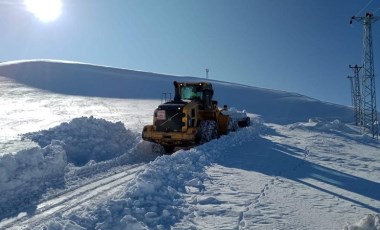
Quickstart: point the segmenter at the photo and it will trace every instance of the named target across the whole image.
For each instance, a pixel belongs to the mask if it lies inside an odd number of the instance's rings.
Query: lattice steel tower
[[[352,17],[350,23],[354,20],[360,23],[364,26],[363,35],[363,40],[362,63],[363,67],[362,72],[362,84],[361,88],[362,94],[362,109],[361,120],[364,130],[368,129],[371,131],[373,138],[378,139],[378,125],[376,105],[376,90],[374,68],[373,48],[372,43],[372,24],[380,19],[380,17],[375,17],[370,13],[366,13],[366,17]]]
[[[360,87],[359,73],[362,68],[357,65],[353,66],[349,65],[349,68],[353,70],[354,72],[354,76],[348,76],[349,81],[350,79],[351,84],[351,88],[352,104],[354,108],[354,117],[355,125],[361,125],[361,121],[362,117],[361,112],[362,114],[362,103]]]

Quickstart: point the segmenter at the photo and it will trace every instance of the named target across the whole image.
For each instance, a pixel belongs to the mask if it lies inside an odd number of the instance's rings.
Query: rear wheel
[[[208,142],[214,139],[218,138],[218,134],[217,125],[216,121],[210,120],[204,120],[200,122],[200,126],[199,127],[197,136],[199,144],[203,144]]]
[[[241,121],[238,122],[239,127],[245,127],[250,126],[250,119],[251,118],[247,117]]]

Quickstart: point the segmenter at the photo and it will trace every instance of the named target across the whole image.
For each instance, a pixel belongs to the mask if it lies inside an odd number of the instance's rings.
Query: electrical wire
[[[374,0],[369,1],[361,10],[360,10],[354,15],[357,16],[365,10]]]
[[[376,9],[373,14],[374,14],[378,11],[380,10],[380,7]]]

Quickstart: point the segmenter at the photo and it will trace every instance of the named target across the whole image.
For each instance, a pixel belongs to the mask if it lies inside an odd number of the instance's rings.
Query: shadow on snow
[[[376,200],[380,201],[380,183],[372,181],[345,173],[307,161],[307,151],[303,149],[297,148],[291,146],[278,144],[263,138],[259,138],[249,143],[232,149],[233,153],[225,152],[226,156],[234,156],[232,157],[226,157],[217,162],[223,166],[227,167],[259,172],[269,176],[277,176],[289,179],[318,190],[351,202],[375,212],[380,212],[380,208],[371,205],[335,192],[304,181],[303,179],[312,179],[354,193]]]

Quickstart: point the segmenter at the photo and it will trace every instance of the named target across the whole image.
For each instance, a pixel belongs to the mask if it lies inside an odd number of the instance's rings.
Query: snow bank
[[[211,164],[217,158],[227,149],[253,139],[257,137],[258,131],[258,126],[250,126],[239,131],[210,142],[187,151],[181,150],[170,156],[163,156],[158,158],[147,165],[144,171],[137,176],[133,181],[125,185],[125,189],[116,197],[112,200],[100,205],[94,210],[83,213],[74,213],[62,218],[57,217],[45,226],[65,226],[68,222],[77,224],[85,228],[98,229],[168,229],[184,215],[193,211],[187,210],[184,204],[183,194],[190,189],[204,190],[203,181],[208,177],[204,172],[205,167]],[[209,202],[215,202],[213,199]]]
[[[0,198],[0,218],[7,217],[13,213],[31,208],[49,188],[65,185],[65,177],[72,175],[76,176],[84,174],[88,175],[92,175],[94,170],[106,170],[127,161],[130,157],[129,154],[138,141],[137,134],[125,129],[124,125],[120,122],[114,123],[101,119],[81,117],[47,130],[31,133],[24,134],[22,138],[27,138],[37,142],[41,146],[20,151],[14,154],[6,154],[1,156],[0,161],[0,193],[2,194]],[[68,162],[78,165],[87,165],[73,169],[67,166]]]
[[[345,133],[358,134],[358,132],[340,121],[341,120],[327,121],[316,118],[310,118],[308,122],[307,123],[303,122],[301,122],[289,125],[290,130],[291,129],[304,129],[320,131],[325,132],[340,132]]]
[[[81,166],[91,161],[99,162],[115,158],[130,150],[138,141],[138,134],[126,129],[121,122],[112,123],[103,119],[99,119],[92,117],[82,117],[80,118],[76,118],[68,123],[65,122],[58,126],[47,130],[24,134],[24,138],[30,139],[38,143],[42,147],[49,145],[54,140],[59,140],[65,143],[64,148],[66,151],[68,162],[75,164],[73,165]]]
[[[351,225],[348,225],[344,227],[344,230],[380,230],[380,214],[374,215],[370,214],[360,220],[356,223]]]
[[[4,215],[17,211],[19,207],[24,207],[30,205],[41,196],[42,193],[49,187],[59,184],[58,182],[64,180],[64,170],[67,163],[66,154],[63,148],[64,143],[57,141],[53,141],[52,143],[43,148],[37,147],[20,151],[15,154],[9,154],[3,155],[0,159],[0,218],[4,217]]]
[[[83,175],[91,176],[100,171],[105,171],[111,168],[127,162],[131,159],[131,152],[138,142],[137,134],[125,129],[124,125],[120,122],[114,123],[101,119],[81,117],[47,130],[31,133],[24,134],[23,137],[37,142],[41,146],[20,151],[14,154],[6,154],[1,156],[0,161],[0,218],[7,217],[13,213],[31,208],[38,201],[48,188],[52,188],[65,185],[67,177],[79,177]],[[71,163],[82,167],[74,167]]]

